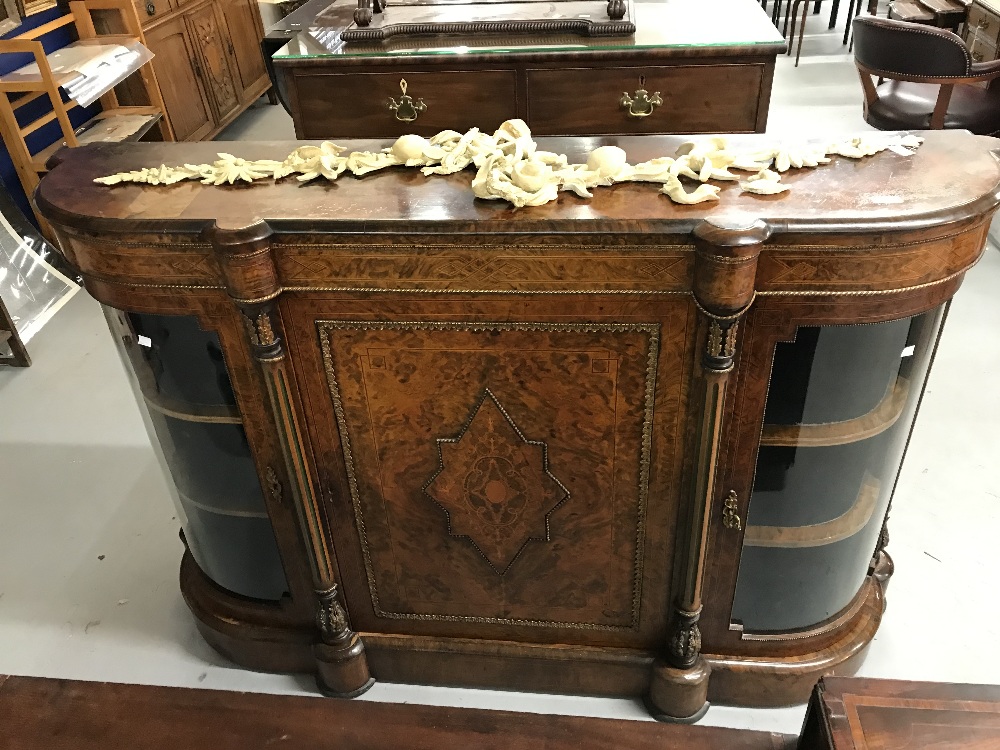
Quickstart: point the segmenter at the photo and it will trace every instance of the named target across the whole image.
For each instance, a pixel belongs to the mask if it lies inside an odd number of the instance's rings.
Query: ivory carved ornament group
[[[666,156],[631,165],[624,150],[616,146],[601,146],[591,152],[585,164],[569,164],[566,156],[538,149],[522,119],[506,120],[491,136],[474,128],[463,134],[447,129],[428,139],[412,134],[402,136],[381,152],[357,151],[344,155],[347,149],[332,142],[298,147],[285,160],[247,160],[222,152],[213,164],[163,165],[96,178],[97,184],[112,185],[127,182],[166,185],[192,179],[216,185],[284,178],[294,174],[299,182],[320,178],[333,181],[347,170],[357,177],[392,166],[420,167],[424,175],[453,174],[472,166],[478,169],[471,186],[475,197],[488,200],[505,200],[517,207],[543,205],[556,199],[560,191],[571,191],[581,197],[592,198],[592,188],[626,182],[661,183],[661,192],[680,205],[719,200],[720,188],[710,181],[736,181],[744,192],[771,196],[788,190],[780,175],[792,168],[812,168],[829,163],[834,154],[857,160],[890,149],[901,155],[909,155],[923,140],[915,135],[863,135],[828,144],[788,143],[742,151],[730,148],[726,137],[713,137],[680,145],[673,157]],[[700,183],[691,193],[682,185],[681,176]]]

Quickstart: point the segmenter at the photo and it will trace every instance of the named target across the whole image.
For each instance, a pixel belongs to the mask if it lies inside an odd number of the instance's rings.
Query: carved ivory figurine
[[[829,162],[832,154],[858,159],[889,149],[905,155],[923,141],[917,136],[871,134],[829,144],[782,144],[749,152],[731,151],[725,138],[718,137],[682,144],[673,157],[667,156],[634,165],[628,164],[626,151],[613,145],[595,148],[585,164],[568,164],[567,157],[538,149],[526,124],[520,119],[506,121],[491,136],[474,128],[463,134],[447,129],[428,139],[412,134],[400,136],[392,146],[379,152],[352,152],[344,157],[345,148],[328,141],[318,146],[300,146],[281,162],[273,160],[250,161],[222,152],[215,163],[172,167],[163,165],[97,178],[96,182],[107,185],[130,182],[164,185],[192,179],[215,185],[283,178],[294,174],[300,182],[316,179],[334,180],[347,170],[357,177],[392,166],[420,167],[424,175],[459,173],[471,165],[478,169],[471,186],[476,198],[507,201],[517,207],[542,205],[555,200],[563,189],[589,199],[593,188],[623,182],[650,182],[662,184],[660,192],[679,205],[718,200],[720,188],[709,181],[737,181],[744,192],[773,196],[789,189],[780,180],[780,174],[792,168],[812,168]],[[689,193],[680,177],[702,183]],[[742,176],[730,170],[753,173]]]

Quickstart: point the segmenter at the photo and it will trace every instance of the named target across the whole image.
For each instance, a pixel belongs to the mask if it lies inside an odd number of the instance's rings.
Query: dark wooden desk
[[[1000,685],[954,684],[871,679],[829,677],[822,680],[813,691],[798,750],[997,750],[1000,746]]]
[[[682,750],[784,750],[794,745],[794,738],[767,732],[629,721],[361,701],[326,700],[317,698],[61,680],[0,675],[0,746],[12,750],[374,750]]]
[[[338,34],[350,23],[356,2],[337,0],[272,58],[281,92],[288,98],[298,138],[393,137],[412,132],[428,136],[446,128],[463,131],[473,127],[491,131],[506,119],[523,118],[537,135],[574,135],[676,133],[765,132],[775,57],[785,49],[783,39],[755,0],[639,0],[635,5],[637,32],[633,37],[588,38],[567,34],[543,36],[418,37],[375,43],[342,43]],[[640,88],[659,93],[664,103],[645,117],[630,116],[620,103],[624,91],[633,94]],[[390,97],[400,98],[400,79],[407,80],[409,95],[427,105],[413,122],[400,122],[386,105]],[[439,12],[447,18],[448,5]]]

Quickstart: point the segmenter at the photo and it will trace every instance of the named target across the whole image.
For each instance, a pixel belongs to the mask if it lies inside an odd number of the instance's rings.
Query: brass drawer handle
[[[731,490],[725,499],[722,517],[724,526],[728,529],[739,531],[742,527],[742,523],[737,511],[738,497],[735,491]]]
[[[640,88],[632,95],[624,91],[619,103],[621,107],[626,108],[629,116],[633,118],[643,118],[652,114],[654,109],[664,103],[659,92],[655,92],[651,95],[643,88],[644,84],[644,76],[640,76]]]
[[[988,30],[990,26],[990,22],[986,19],[982,19],[977,23],[977,28],[984,31]]]
[[[395,119],[402,122],[410,122],[415,121],[420,113],[426,110],[427,106],[422,99],[414,100],[406,94],[407,90],[407,83],[404,79],[400,79],[400,86],[402,94],[398,102],[390,96],[388,100],[388,109],[394,112]]]
[[[983,54],[980,52],[972,52],[971,56],[972,56],[973,60],[977,62],[981,62],[983,59]]]

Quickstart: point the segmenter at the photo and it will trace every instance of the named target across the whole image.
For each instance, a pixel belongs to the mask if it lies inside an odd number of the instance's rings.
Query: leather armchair
[[[1000,60],[974,64],[960,37],[948,31],[923,25],[881,18],[863,16],[854,20],[854,58],[864,90],[864,118],[870,125],[883,130],[916,129],[966,129],[974,133],[992,135],[1000,132],[1000,87],[977,85],[1000,77]]]

